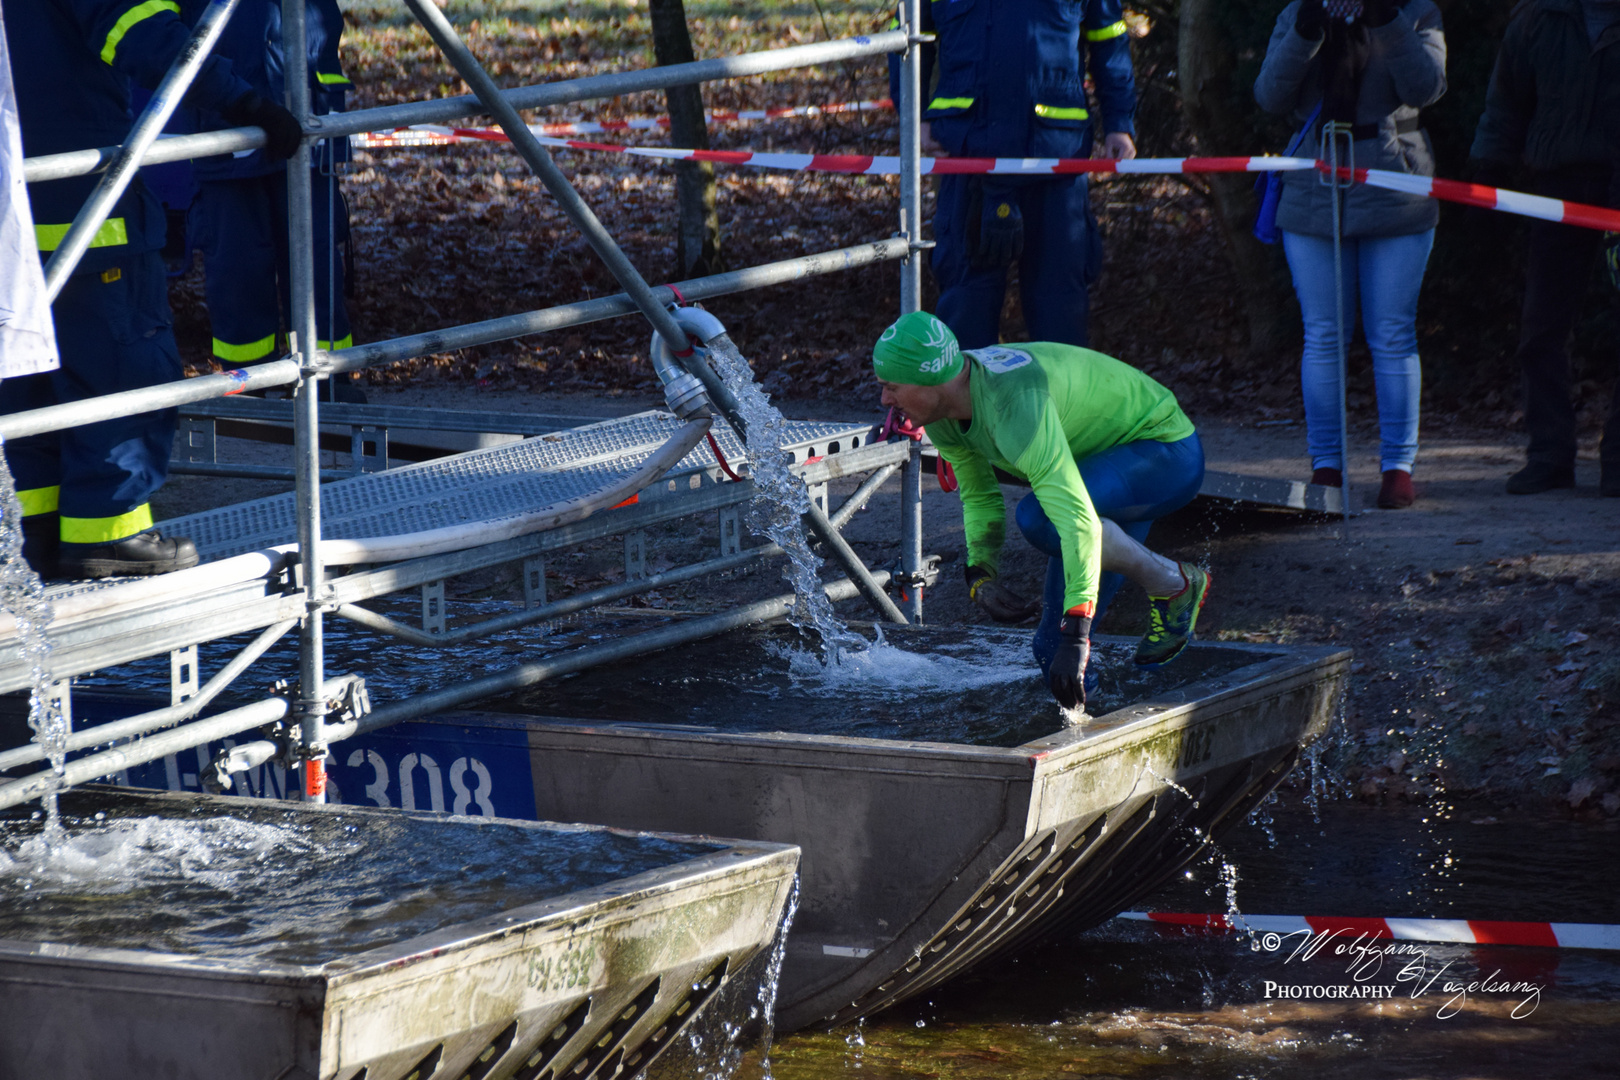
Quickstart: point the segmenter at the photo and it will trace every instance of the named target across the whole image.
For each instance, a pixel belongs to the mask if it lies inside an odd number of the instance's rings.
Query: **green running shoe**
[[[1194,630],[1199,613],[1207,597],[1210,584],[1210,575],[1191,563],[1182,562],[1178,565],[1188,584],[1177,594],[1167,598],[1150,598],[1150,628],[1137,647],[1134,658],[1136,665],[1147,668],[1158,668],[1174,660],[1194,637]]]

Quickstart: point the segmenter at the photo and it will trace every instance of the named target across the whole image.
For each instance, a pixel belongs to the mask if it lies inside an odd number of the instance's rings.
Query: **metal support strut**
[[[291,352],[301,367],[295,395],[295,463],[297,478],[299,552],[306,607],[300,635],[299,688],[295,714],[300,730],[298,756],[302,765],[305,799],[317,803],[325,800],[323,727],[327,706],[325,698],[323,616],[324,570],[321,559],[320,453],[318,407],[320,357],[316,324],[310,148],[306,140],[287,163]],[[285,60],[286,107],[307,131],[310,113],[304,0],[282,0],[282,26]]]
[[[901,63],[899,100],[896,104],[899,116],[900,196],[900,235],[912,245],[912,254],[901,264],[900,314],[904,315],[920,309],[922,292],[921,253],[919,246],[922,239],[920,158],[921,154],[921,69],[920,18],[921,0],[903,0],[902,16],[909,40]]]
[[[445,16],[430,0],[405,0],[406,4],[506,134],[515,149],[536,174],[631,299],[678,358],[691,357],[695,354],[684,330],[656,298],[652,290],[515,110],[459,37]],[[804,517],[806,525],[823,542],[869,604],[885,619],[903,625],[907,620],[820,509],[813,506]],[[746,436],[746,427],[733,395],[707,363],[697,362],[689,365],[739,436]]]
[[[1323,124],[1321,156],[1329,164],[1326,180],[1330,188],[1334,269],[1337,356],[1339,384],[1339,415],[1341,438],[1341,525],[1343,540],[1349,540],[1350,494],[1350,464],[1348,430],[1347,314],[1344,301],[1342,194],[1354,181],[1340,176],[1341,167],[1354,176],[1353,144],[1355,140],[1350,125],[1339,121]],[[1346,150],[1343,166],[1340,154],[1341,144]]]

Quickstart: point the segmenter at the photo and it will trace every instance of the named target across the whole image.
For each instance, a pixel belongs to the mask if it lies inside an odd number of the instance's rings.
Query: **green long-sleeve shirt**
[[[967,351],[973,418],[967,423],[948,418],[926,426],[929,438],[955,470],[962,500],[969,564],[996,570],[1004,540],[1006,511],[994,468],[1027,480],[1060,538],[1065,572],[1065,609],[1096,601],[1100,576],[1101,524],[1075,462],[1119,445],[1142,440],[1173,442],[1191,435],[1195,430],[1169,390],[1128,364],[1094,351],[1057,343],[1024,343]]]

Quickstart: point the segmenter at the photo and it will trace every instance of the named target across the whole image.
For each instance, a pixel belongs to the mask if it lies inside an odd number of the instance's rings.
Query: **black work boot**
[[[22,521],[23,557],[30,567],[43,579],[49,579],[57,576],[60,539],[60,517],[57,511],[23,517]]]
[[[1549,490],[1575,488],[1574,466],[1562,466],[1531,462],[1509,477],[1506,486],[1507,493],[1516,495],[1541,493]]]
[[[192,540],[182,537],[163,537],[155,529],[106,544],[61,543],[59,565],[62,576],[70,578],[102,578],[118,576],[152,576],[189,568],[198,564],[199,556]]]

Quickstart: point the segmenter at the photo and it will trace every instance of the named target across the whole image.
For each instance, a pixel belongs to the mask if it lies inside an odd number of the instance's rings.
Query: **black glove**
[[[997,580],[994,572],[982,567],[969,565],[965,567],[965,576],[970,598],[996,622],[1004,624],[1018,624],[1028,621],[1039,613],[1039,605],[1020,597]]]
[[[265,131],[267,140],[264,150],[270,160],[279,161],[291,158],[296,152],[302,139],[302,131],[296,119],[287,109],[251,91],[226,107],[221,114],[232,127],[257,126]]]
[[[1066,709],[1084,708],[1086,703],[1084,675],[1089,659],[1092,617],[1070,613],[1064,616],[1059,627],[1060,643],[1048,669],[1049,686],[1058,703]]]
[[[974,195],[969,206],[970,248],[971,267],[976,270],[1006,268],[1016,260],[1023,250],[1024,238],[1023,220],[1018,203],[1007,187],[982,181],[974,186]]]
[[[1608,280],[1614,289],[1620,290],[1620,231],[1605,233],[1602,246],[1603,258]]]
[[[1363,9],[1363,21],[1366,26],[1374,28],[1386,25],[1394,20],[1397,10],[1397,3],[1393,0],[1364,0]]]
[[[1295,30],[1300,36],[1311,41],[1319,40],[1324,36],[1326,17],[1323,0],[1303,0],[1296,16]]]

